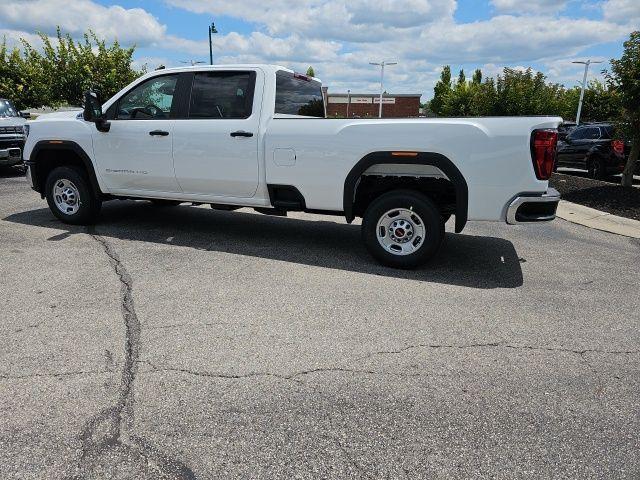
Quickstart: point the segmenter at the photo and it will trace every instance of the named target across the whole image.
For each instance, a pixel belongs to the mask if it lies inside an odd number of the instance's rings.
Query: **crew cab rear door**
[[[173,151],[174,167],[177,181],[183,193],[245,198],[254,196],[258,185],[258,154],[259,124],[263,90],[263,76],[260,70],[209,70],[193,72],[186,116],[175,123],[173,137]]]

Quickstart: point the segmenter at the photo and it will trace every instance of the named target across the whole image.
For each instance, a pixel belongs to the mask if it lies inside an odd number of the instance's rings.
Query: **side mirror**
[[[95,123],[98,130],[104,132],[108,132],[110,128],[110,124],[104,117],[102,110],[101,104],[96,93],[92,91],[87,91],[85,94],[85,103],[83,113],[83,117],[85,121],[91,122]]]
[[[24,118],[25,119],[30,119],[31,117],[31,116],[30,112],[20,112],[20,117]]]

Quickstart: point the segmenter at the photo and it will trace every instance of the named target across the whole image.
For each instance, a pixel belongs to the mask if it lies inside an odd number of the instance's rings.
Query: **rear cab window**
[[[295,115],[309,117],[325,118],[325,109],[321,83],[307,76],[281,70],[276,73],[276,85],[275,114]]]

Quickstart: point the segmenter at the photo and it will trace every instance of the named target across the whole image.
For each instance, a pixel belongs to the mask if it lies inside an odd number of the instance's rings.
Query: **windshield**
[[[0,99],[0,117],[17,117],[19,116],[18,112],[10,101],[6,100]]]

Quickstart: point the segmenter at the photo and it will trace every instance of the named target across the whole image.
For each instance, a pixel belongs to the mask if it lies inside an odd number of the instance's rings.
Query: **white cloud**
[[[218,63],[278,63],[300,71],[313,64],[317,74],[334,90],[343,89],[377,91],[380,71],[369,65],[369,61],[396,60],[400,63],[385,72],[386,89],[402,92],[430,92],[443,64],[451,64],[455,71],[461,65],[485,67],[485,76],[495,76],[504,66],[521,67],[536,64],[552,80],[573,85],[576,70],[564,66],[563,62],[593,45],[625,39],[638,14],[638,0],[603,0],[593,11],[602,11],[603,19],[570,18],[563,15],[567,0],[489,0],[498,14],[486,20],[460,24],[454,19],[457,0],[379,0],[374,4],[368,0],[165,0],[164,5],[205,14],[202,21],[222,15],[233,17],[255,26],[249,33],[223,32],[214,36],[214,61]],[[146,58],[136,58],[137,65],[147,64],[153,69],[159,62],[170,66],[179,64],[179,60],[208,60],[208,41],[185,38],[175,35],[153,15],[141,8],[126,9],[117,5],[106,7],[93,0],[0,0],[0,36],[5,32],[11,44],[20,36],[27,36],[32,42],[36,29],[51,35],[57,24],[76,37],[89,28],[109,40],[116,38],[126,45],[136,44],[145,47]]]
[[[498,11],[508,13],[531,13],[541,15],[557,12],[564,10],[569,2],[568,0],[491,0],[491,3]]]
[[[445,61],[464,62],[502,62],[506,63],[529,62],[575,54],[588,47],[599,43],[612,41],[625,36],[618,25],[606,22],[583,19],[573,19],[557,17],[500,15],[486,21],[463,24],[437,24],[422,31],[418,43],[420,48],[413,48],[410,54],[414,56],[424,56]]]
[[[545,62],[545,69],[544,73],[554,81],[562,84],[569,88],[577,85],[582,82],[584,71],[584,65],[578,64],[573,64],[572,61],[580,60],[584,61],[588,59],[578,57],[576,58],[563,58]],[[591,61],[599,61],[604,63],[590,65],[588,73],[588,77],[587,81],[598,80],[604,83],[604,77],[601,71],[608,67],[608,59],[603,57],[591,57]]]
[[[362,41],[373,42],[392,37],[396,34],[398,29],[417,26],[452,18],[456,5],[456,0],[380,0],[374,5],[368,0],[275,0],[267,2],[259,0],[166,0],[167,4],[194,12],[229,16],[260,24],[272,35],[289,35],[295,33],[302,33],[309,37],[356,42]]]
[[[606,20],[623,24],[628,25],[633,28],[640,28],[640,0],[607,0],[602,4],[603,11],[603,15]]]
[[[155,17],[143,9],[139,8],[127,9],[117,5],[105,7],[90,0],[1,0],[0,5],[0,25],[6,28],[31,32],[40,31],[50,35],[54,33],[57,25],[70,34],[76,36],[80,35],[90,29],[101,37],[112,40],[117,39],[123,43],[130,44],[147,45],[157,41],[164,37],[166,29]]]

